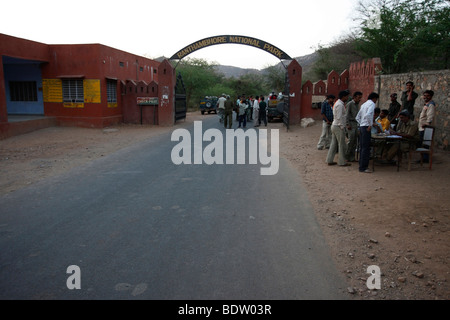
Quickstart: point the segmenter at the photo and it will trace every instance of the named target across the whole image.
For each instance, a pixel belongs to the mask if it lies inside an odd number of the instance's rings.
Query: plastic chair
[[[423,168],[423,155],[428,153],[429,157],[429,168],[431,171],[432,167],[432,158],[434,142],[435,128],[436,127],[430,126],[425,126],[424,129],[424,134],[422,144],[422,146],[414,149],[414,148],[410,149],[409,154],[409,158],[408,171],[411,171],[412,153],[416,153],[420,154],[420,163]]]

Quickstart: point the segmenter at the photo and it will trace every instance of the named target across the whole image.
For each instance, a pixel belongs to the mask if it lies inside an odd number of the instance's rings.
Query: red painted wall
[[[316,120],[321,119],[321,114],[320,116],[321,109],[316,107],[317,106],[312,104],[317,100],[316,96],[321,98],[318,100],[323,100],[324,92],[326,92],[326,87],[324,82],[320,81],[314,84],[309,80],[304,83],[302,90],[302,113],[301,118],[311,118]],[[319,90],[320,87],[323,90]]]
[[[301,117],[303,118],[308,117],[310,109],[311,109],[312,101],[313,90],[313,86],[312,81],[308,80],[303,84],[302,89],[301,102],[302,108]]]
[[[290,91],[289,94],[291,95],[290,99],[289,124],[296,124],[300,123],[302,114],[302,101],[301,97],[302,85],[302,68],[298,61],[294,59],[288,66],[287,73],[288,71]]]
[[[327,91],[327,88],[325,82],[322,80],[320,80],[314,84],[314,90],[313,88],[314,95],[326,95]]]
[[[124,81],[128,80],[132,80],[136,82],[143,81],[146,85],[152,82],[156,82],[153,86],[158,82],[158,68],[160,63],[156,61],[105,46],[101,46],[100,51],[100,69],[104,77],[112,79],[120,79]],[[118,108],[109,108],[103,104],[102,109],[102,113],[104,117],[116,117],[128,112],[127,108],[137,108],[135,101],[130,104],[119,103]],[[145,115],[152,107],[144,107],[144,123],[149,123],[150,115]],[[107,98],[106,93],[106,81],[102,83],[102,100]],[[118,101],[122,98],[118,93]],[[140,122],[140,113],[139,115],[139,124]],[[151,122],[153,125],[153,120]]]
[[[330,72],[327,79],[327,93],[328,95],[331,94],[335,95],[337,97],[339,93],[339,78],[340,78],[339,74],[335,71],[334,70]]]
[[[158,119],[158,124],[162,126],[173,126],[175,122],[175,89],[176,77],[175,70],[167,59],[163,60],[159,67],[159,83],[158,94],[159,98]]]
[[[363,97],[360,105],[366,101],[369,94],[374,91],[376,74],[382,70],[381,61],[379,58],[374,58],[367,61],[358,62],[350,64],[349,73],[349,88],[350,92],[359,91],[363,93]]]
[[[158,125],[158,110],[159,106],[139,106],[137,103],[137,97],[158,97],[158,84],[153,81],[149,84],[143,81],[136,82],[132,81],[127,81],[124,87],[122,96],[123,102],[123,123],[144,124]]]
[[[3,34],[0,34],[0,55],[3,55],[23,59],[35,60],[40,61],[49,61],[49,49],[47,44],[37,42],[15,37]]]
[[[340,76],[339,91],[345,90],[349,89],[349,72],[347,69],[343,71]]]
[[[132,80],[149,82],[158,80],[158,62],[99,44],[89,44],[87,45],[50,45],[51,62],[42,69],[43,78],[56,78],[82,75],[86,79],[100,79],[101,103],[84,103],[84,108],[67,108],[61,103],[44,103],[45,115],[50,116],[56,116],[61,124],[96,127],[102,127],[123,121],[124,106],[120,92],[120,81]],[[118,80],[117,93],[118,106],[113,108],[108,107],[107,100],[107,78]]]

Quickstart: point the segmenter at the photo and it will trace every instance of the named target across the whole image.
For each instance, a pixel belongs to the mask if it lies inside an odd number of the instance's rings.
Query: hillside
[[[264,73],[265,68],[261,70],[255,69],[248,69],[237,67],[231,66],[217,65],[215,68],[218,72],[222,74],[227,78],[233,77],[238,78],[244,75],[253,73],[256,74]],[[318,52],[313,53],[308,55],[293,58],[296,59],[302,67],[303,70],[303,74],[307,73],[311,69],[318,58]],[[284,68],[281,62],[276,65],[280,68]],[[289,64],[289,61],[285,62]]]
[[[230,78],[233,77],[238,78],[244,75],[249,74],[257,74],[261,73],[261,70],[255,69],[247,69],[238,67],[221,65],[217,65],[216,67],[215,65],[215,70],[219,73],[223,74],[226,78]]]
[[[222,74],[227,78],[233,77],[238,78],[244,75],[251,74],[259,74],[264,73],[265,68],[261,70],[255,69],[249,69],[232,66],[224,65],[217,65],[215,68],[216,71]],[[318,53],[314,51],[314,53],[303,56],[293,58],[296,59],[302,67],[303,75],[310,71],[314,64],[318,58]],[[159,57],[153,60],[161,62],[163,60],[167,57]],[[284,68],[281,62],[276,65],[280,68]],[[284,63],[290,63],[288,61]]]

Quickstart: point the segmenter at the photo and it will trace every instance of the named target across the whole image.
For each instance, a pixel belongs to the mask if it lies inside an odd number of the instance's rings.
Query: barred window
[[[107,79],[107,102],[109,103],[113,103],[117,102],[117,80]]]
[[[66,102],[84,102],[84,95],[83,80],[81,79],[63,79],[62,81],[63,97],[63,101]]]
[[[11,81],[10,83],[9,81],[10,93],[10,97],[11,101],[38,101],[37,96],[37,86],[36,81]]]

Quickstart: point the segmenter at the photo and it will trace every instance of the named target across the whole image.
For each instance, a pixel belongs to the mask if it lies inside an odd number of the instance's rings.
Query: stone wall
[[[437,71],[415,72],[399,74],[375,76],[375,86],[374,91],[380,93],[380,98],[378,105],[381,109],[385,108],[388,109],[390,102],[390,93],[397,93],[400,104],[401,93],[405,90],[405,83],[410,80],[414,82],[415,86],[415,90],[419,95],[416,101],[414,114],[416,119],[420,113],[424,102],[422,95],[425,90],[434,90],[434,95],[433,99],[437,106],[435,123],[436,129],[435,139],[437,147],[446,150],[450,150],[449,142],[450,138],[450,128],[449,124],[450,118],[450,90],[449,86],[450,78],[450,70],[441,70]]]

